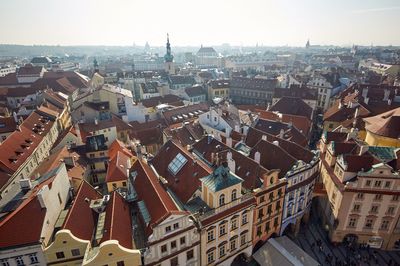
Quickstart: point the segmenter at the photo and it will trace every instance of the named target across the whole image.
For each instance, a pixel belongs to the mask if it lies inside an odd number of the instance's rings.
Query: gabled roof
[[[136,175],[133,184],[137,193],[139,200],[143,201],[145,205],[150,216],[150,221],[145,230],[146,232],[146,236],[150,236],[155,226],[166,218],[173,213],[178,213],[179,211],[177,207],[171,197],[162,186],[154,173],[147,163],[138,159],[133,165],[132,169],[132,173]]]
[[[311,89],[305,86],[293,85],[291,85],[290,88],[275,88],[273,97],[276,98],[289,97],[293,97],[300,98],[306,100],[317,100],[318,92],[317,90]]]
[[[262,175],[269,172],[269,170],[265,168],[252,159],[255,158],[248,156],[234,149],[230,148],[221,142],[215,139],[210,136],[206,136],[199,141],[193,145],[193,150],[195,154],[196,154],[205,160],[211,165],[215,162],[213,162],[217,157],[220,163],[228,160],[228,152],[231,152],[232,158],[235,162],[235,166],[234,173],[238,176],[244,180],[243,187],[247,189],[254,189],[260,187],[262,183],[261,182]]]
[[[168,128],[164,129],[164,133],[167,137],[180,144],[181,146],[186,147],[187,145],[191,145],[202,138],[205,132],[201,125],[198,123],[190,123],[188,124],[180,125],[178,124],[172,125]]]
[[[266,133],[279,137],[282,132],[282,137],[283,139],[291,141],[296,143],[303,147],[307,146],[308,141],[304,134],[301,133],[297,128],[292,125],[285,123],[277,121],[267,120],[263,119],[259,119],[254,127],[255,128]]]
[[[192,85],[196,83],[196,82],[193,76],[179,75],[170,75],[169,78],[169,82],[174,85],[177,84],[188,84]]]
[[[47,89],[52,89],[52,90],[61,92],[65,94],[70,95],[76,91],[79,88],[75,86],[65,77],[62,77],[58,78],[41,78],[36,81],[31,85],[33,88],[42,89],[42,90]]]
[[[194,156],[185,149],[172,141],[167,141],[151,161],[151,163],[154,167],[159,175],[166,179],[169,182],[165,185],[173,191],[182,202],[186,203],[200,186],[200,178],[201,178],[209,174],[211,170],[208,166],[201,161],[196,160]],[[179,153],[187,160],[187,161],[175,175],[169,170],[169,165]]]
[[[129,249],[133,249],[132,226],[131,214],[129,206],[122,196],[117,192],[113,191],[110,197],[110,201],[107,203],[105,220],[104,225],[103,236],[100,243],[102,243],[108,240],[118,240],[119,244],[125,248]]]
[[[313,111],[311,107],[307,104],[300,98],[294,97],[282,97],[281,99],[272,106],[271,105],[270,111],[275,111],[279,112],[283,114],[288,114],[307,117],[307,118],[311,119],[312,117]]]
[[[119,151],[117,151],[117,153],[113,156],[115,157],[110,157],[111,159],[108,165],[107,173],[106,178],[106,182],[108,182],[127,181],[129,171],[130,163],[130,157],[129,157],[125,154]]]
[[[17,77],[22,76],[33,76],[38,75],[44,70],[42,66],[34,66],[31,64],[27,64],[24,66],[19,68],[16,73],[17,73]]]
[[[12,212],[0,221],[0,234],[2,241],[0,241],[0,248],[9,248],[15,246],[34,244],[39,244],[45,217],[47,212],[46,208],[42,208],[38,199],[37,194],[42,187],[46,185],[50,185],[56,177],[54,176],[41,183],[30,191],[30,195]]]
[[[279,146],[279,142],[277,145],[262,139],[250,150],[250,156],[255,157],[255,153],[258,152],[260,153],[260,164],[267,169],[280,169],[279,176],[280,178],[284,177],[289,170],[297,163],[297,159],[291,155]]]
[[[96,216],[94,212],[90,207],[90,201],[102,198],[102,195],[97,191],[84,179],[81,184],[75,197],[71,207],[68,212],[63,225],[63,229],[69,229],[73,235],[83,240],[87,240],[91,241],[94,229],[96,228]]]
[[[271,91],[275,88],[277,83],[277,79],[273,78],[274,79],[255,78],[237,77],[233,77],[231,80],[230,84],[230,88],[237,88],[253,90]]]
[[[259,130],[251,127],[248,132],[245,143],[250,147],[254,147],[262,138],[264,135],[268,142],[279,141],[279,147],[285,150],[289,154],[295,158],[303,161],[307,163],[311,162],[314,158],[314,154],[309,150],[293,142],[282,139],[266,133]]]

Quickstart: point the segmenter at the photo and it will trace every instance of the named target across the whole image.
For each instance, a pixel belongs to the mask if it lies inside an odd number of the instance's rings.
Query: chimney
[[[228,166],[229,168],[232,173],[235,173],[236,167],[235,161],[232,157],[232,153],[229,151],[227,154],[227,160]]]
[[[227,137],[226,140],[226,145],[231,148],[232,148],[232,138],[231,137]]]
[[[359,113],[359,108],[358,106],[355,110],[354,118],[357,118]]]
[[[131,159],[130,157],[127,161],[127,167],[128,171],[132,166]]]
[[[272,145],[279,146],[279,141],[276,140],[272,142],[274,144]]]
[[[13,115],[13,117],[16,124],[19,124],[19,121],[16,113],[14,110]]]
[[[364,99],[364,103],[367,104],[368,104],[369,100],[369,98],[367,97],[365,98]]]
[[[261,155],[259,151],[256,151],[254,155],[254,159],[259,165],[260,161],[260,155]]]
[[[94,124],[97,125],[98,125],[98,119],[96,117],[94,120]]]
[[[267,141],[267,137],[268,136],[264,135],[262,136],[262,140]]]
[[[388,105],[391,105],[392,101],[392,99],[388,99]]]
[[[212,136],[210,135],[208,135],[207,138],[207,144],[211,144],[212,140]]]
[[[22,190],[29,190],[33,187],[32,186],[30,179],[20,179],[19,182],[21,191]]]
[[[388,100],[390,95],[390,91],[388,89],[384,89],[384,96],[383,101],[387,101]]]
[[[281,129],[279,134],[279,138],[283,139],[284,135],[284,131],[285,130]]]

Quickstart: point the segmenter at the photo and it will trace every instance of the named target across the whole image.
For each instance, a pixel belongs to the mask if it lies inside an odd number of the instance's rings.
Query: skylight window
[[[182,167],[186,164],[187,160],[181,153],[178,153],[174,159],[171,162],[168,166],[168,170],[174,175],[176,175]]]

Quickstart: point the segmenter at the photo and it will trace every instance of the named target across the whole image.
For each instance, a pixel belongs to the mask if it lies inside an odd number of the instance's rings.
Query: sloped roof
[[[100,244],[108,240],[118,240],[119,244],[125,248],[129,249],[133,249],[132,226],[131,214],[129,206],[122,196],[117,192],[113,191],[110,197],[110,201],[107,203],[105,220],[104,225],[104,232]]]
[[[282,97],[281,99],[272,106],[271,105],[270,111],[277,111],[284,114],[288,114],[307,117],[307,118],[311,119],[312,117],[313,111],[311,107],[307,104],[300,98],[294,97]]]
[[[228,166],[227,163],[223,163],[214,170],[212,174],[202,178],[201,181],[208,189],[214,192],[217,192],[232,186],[242,183],[243,181],[244,180],[231,172],[230,171]]]
[[[169,216],[170,214],[180,212],[170,196],[162,186],[159,182],[152,169],[148,166],[146,162],[143,162],[139,159],[133,164],[132,171],[136,176],[133,183],[138,196],[138,199],[144,201],[145,204],[150,216],[150,221],[145,230],[146,232],[146,236],[150,236],[152,233],[154,225],[155,226]]]
[[[129,160],[130,162],[130,158],[125,154],[119,151],[117,151],[117,153],[113,156],[115,157],[110,157],[111,159],[108,165],[107,173],[106,178],[106,182],[108,182],[127,181],[128,175],[128,168],[130,165]]]
[[[201,178],[207,175],[211,172],[210,168],[202,162],[195,159],[194,156],[185,149],[172,141],[167,141],[157,154],[151,161],[158,174],[168,181],[167,187],[173,191],[182,202],[186,203],[200,186],[200,178]],[[168,167],[171,162],[179,153],[188,160],[175,175],[169,171]]]
[[[153,97],[146,99],[142,100],[142,105],[148,108],[153,107],[155,107],[160,104],[169,104],[175,106],[182,106],[183,104],[182,99],[179,97],[175,95],[169,94],[162,96]]]
[[[16,130],[17,124],[15,121],[14,117],[0,117],[0,133],[7,133],[12,132]]]
[[[367,131],[371,132],[377,135],[390,138],[394,138],[396,139],[400,137],[400,107],[395,109],[381,114],[376,116],[365,118],[363,119],[366,123],[365,127]]]
[[[102,198],[102,195],[97,191],[85,180],[83,180],[74,199],[73,203],[71,207],[68,212],[63,225],[63,229],[69,229],[73,235],[83,240],[87,240],[91,241],[94,229],[96,228],[96,222],[95,215],[94,211],[90,207],[90,200],[94,200]],[[89,199],[89,201],[86,200]]]
[[[185,88],[185,90],[186,94],[190,97],[194,97],[199,96],[207,94],[206,93],[202,86],[192,86],[194,87]]]

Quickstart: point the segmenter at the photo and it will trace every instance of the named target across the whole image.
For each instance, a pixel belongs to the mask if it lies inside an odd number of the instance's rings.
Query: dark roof
[[[261,119],[260,118],[254,126],[254,128],[255,128],[266,133],[291,141],[298,144],[299,145],[304,147],[307,145],[308,141],[304,134],[301,133],[297,128],[290,124],[277,121]]]
[[[174,85],[175,84],[188,84],[192,85],[196,83],[196,82],[193,76],[179,75],[170,75],[169,78],[169,82]]]
[[[207,103],[198,103],[200,104],[196,104],[179,107],[169,110],[163,112],[164,120],[165,118],[166,123],[170,125],[171,124],[180,123],[189,120],[194,119],[192,118],[197,117],[202,113],[209,111],[209,107]]]
[[[45,56],[39,56],[41,57],[36,57],[32,58],[31,63],[34,64],[47,64],[52,62],[52,61],[49,57]]]
[[[290,88],[275,88],[274,91],[274,98],[291,97],[295,97],[307,100],[317,100],[318,92],[317,90],[311,89],[305,86],[293,85],[291,85]]]
[[[14,117],[0,117],[0,133],[10,133],[16,130],[17,128],[17,121],[16,123]]]
[[[213,47],[201,47],[198,51],[197,53],[198,55],[204,53],[217,53]]]
[[[214,89],[221,88],[225,88],[230,87],[230,80],[228,79],[221,79],[219,80],[210,80],[208,83],[209,86],[211,86],[211,88],[216,88]]]
[[[183,104],[182,99],[179,97],[175,95],[169,94],[162,96],[153,97],[146,99],[142,100],[143,107],[144,106],[148,108],[151,107],[155,107],[160,104],[168,104],[176,106],[182,106]]]
[[[185,88],[185,90],[186,94],[190,97],[194,97],[199,96],[207,94],[206,93],[202,86],[192,86],[194,87]]]
[[[307,117],[307,118],[311,119],[312,117],[313,111],[311,107],[307,104],[300,98],[294,97],[282,97],[281,99],[272,106],[271,105],[270,111],[277,111],[284,114],[288,114]]]
[[[34,66],[31,64],[27,64],[24,66],[19,68],[16,73],[17,75],[17,77],[22,76],[36,76],[40,74],[43,70],[43,67],[41,66]]]
[[[273,78],[266,79],[262,78],[257,78],[237,77],[233,77],[230,82],[231,88],[236,88],[254,90],[268,91],[272,91],[276,86],[277,82],[277,79]]]
[[[86,106],[94,110],[99,111],[109,110],[109,103],[108,101],[102,102],[91,102],[87,101],[83,104]]]

